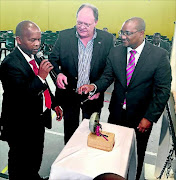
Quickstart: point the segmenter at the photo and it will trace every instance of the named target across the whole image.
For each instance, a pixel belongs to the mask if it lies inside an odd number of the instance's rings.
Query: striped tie
[[[136,53],[136,51],[134,50],[132,50],[130,51],[131,55],[129,59],[129,60],[126,70],[127,83],[127,87],[129,85],[133,72],[135,68],[135,57],[134,57]],[[124,99],[123,108],[124,109],[126,109],[126,99]]]
[[[129,61],[126,69],[127,83],[127,87],[129,85],[131,78],[135,68],[135,57],[134,57],[136,53],[136,51],[134,50],[132,50],[130,51],[131,55],[129,59]]]

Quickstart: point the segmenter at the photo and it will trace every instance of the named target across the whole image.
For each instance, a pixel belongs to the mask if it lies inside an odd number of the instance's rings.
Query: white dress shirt
[[[135,49],[134,49],[136,52],[135,56],[134,54],[135,60],[135,67],[137,65],[139,58],[143,49],[145,44],[145,39],[142,44]],[[131,55],[130,51],[133,50],[131,47],[127,47],[127,66]],[[123,109],[127,110],[126,109],[126,103],[123,104]],[[125,99],[124,101],[126,101]]]
[[[30,61],[35,59],[33,54],[31,54],[31,58],[25,53],[23,52],[19,46],[16,47],[20,50],[20,51],[28,63],[32,69],[33,71],[33,66],[29,63]],[[45,104],[45,98],[43,93],[42,92],[43,98],[43,113],[47,108]],[[45,81],[46,80],[44,80],[39,76],[38,76],[40,80],[41,80],[44,85]],[[37,67],[39,68],[38,64],[36,62]]]
[[[135,67],[137,63],[143,49],[145,44],[145,39],[142,44],[135,49],[134,49],[136,52],[135,56],[134,54],[135,58]],[[129,61],[129,59],[131,54],[130,53],[131,50],[134,50],[130,47],[128,47],[127,50],[127,65]]]

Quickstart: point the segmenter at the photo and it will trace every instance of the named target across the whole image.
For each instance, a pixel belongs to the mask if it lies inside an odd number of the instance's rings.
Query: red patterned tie
[[[44,92],[45,100],[45,104],[47,108],[51,109],[51,97],[48,89],[47,88]],[[33,66],[33,68],[35,75],[38,75],[38,68],[36,64],[35,60],[31,60],[29,63]]]
[[[134,57],[136,53],[136,51],[134,50],[132,50],[130,51],[131,55],[129,59],[129,61],[126,69],[127,83],[127,87],[129,85],[131,78],[135,68],[135,57]]]

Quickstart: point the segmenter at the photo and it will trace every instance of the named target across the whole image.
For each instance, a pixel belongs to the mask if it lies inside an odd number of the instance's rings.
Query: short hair
[[[139,31],[145,31],[146,26],[145,23],[145,22],[142,18],[138,17],[133,17],[124,22],[126,23],[130,21],[136,21],[137,23],[136,29]]]
[[[82,8],[83,9],[85,7],[92,9],[94,15],[95,21],[98,21],[98,9],[93,5],[86,3],[84,4],[82,4],[79,8],[76,15],[77,18],[78,14]]]
[[[36,27],[40,30],[39,26],[33,22],[28,20],[23,20],[25,21],[22,21],[17,25],[16,30],[16,34],[15,32],[16,36],[22,37],[20,36],[23,36],[24,30],[25,30],[30,26]]]
[[[117,174],[113,173],[104,173],[102,174],[101,174],[95,177],[93,180],[124,180],[126,179],[121,176]]]
[[[103,30],[108,30],[108,28],[106,27],[104,27]]]
[[[160,36],[161,38],[161,34],[157,32],[156,33],[155,32],[153,36]]]

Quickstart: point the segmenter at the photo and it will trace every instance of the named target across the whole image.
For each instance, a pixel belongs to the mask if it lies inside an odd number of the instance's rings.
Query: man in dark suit
[[[69,29],[61,31],[57,40],[54,48],[52,52],[49,57],[50,60],[54,66],[54,70],[58,75],[57,79],[57,83],[58,87],[56,91],[56,97],[59,103],[63,109],[64,121],[65,143],[68,141],[78,126],[79,122],[80,107],[83,113],[82,118],[90,118],[91,114],[96,111],[100,112],[103,105],[104,93],[101,93],[99,99],[91,101],[87,101],[83,102],[87,97],[82,95],[78,95],[77,90],[81,85],[86,84],[92,83],[100,77],[103,72],[106,63],[106,59],[109,53],[110,49],[113,45],[113,38],[112,34],[103,31],[95,28],[98,21],[98,9],[92,5],[88,4],[84,4],[78,9],[77,16],[77,22],[76,27]],[[99,93],[95,95],[96,99],[99,95]]]
[[[9,153],[8,167],[9,177],[10,180],[39,180],[44,179],[39,176],[38,172],[41,164],[43,151],[45,127],[51,128],[51,105],[55,110],[58,116],[61,112],[60,108],[55,106],[53,97],[46,82],[46,78],[53,67],[50,62],[46,59],[41,62],[35,56],[40,46],[41,38],[41,32],[39,27],[34,23],[30,21],[21,21],[16,28],[16,40],[18,45],[13,52],[10,53],[3,61],[0,67],[0,77],[4,91],[3,96],[2,111],[0,123],[1,127],[1,136],[3,140],[7,141],[10,148]],[[30,64],[32,62],[37,62],[38,66]]]
[[[170,55],[171,48],[169,43],[162,40],[161,38],[161,34],[159,33],[154,33],[152,40],[153,45],[160,47],[167,50]]]
[[[96,93],[105,91],[108,86],[114,81],[114,87],[109,108],[110,114],[108,122],[111,123],[128,127],[135,129],[137,141],[138,164],[136,180],[140,178],[142,168],[147,144],[152,128],[153,123],[158,120],[164,109],[170,94],[171,78],[171,70],[166,50],[154,46],[144,39],[145,23],[143,19],[136,17],[134,17],[124,22],[120,35],[122,40],[122,44],[112,49],[108,57],[107,64],[104,73],[98,81],[94,82],[94,85],[83,85],[79,90],[80,95],[83,92],[87,93],[94,90],[95,86],[97,88]]]

